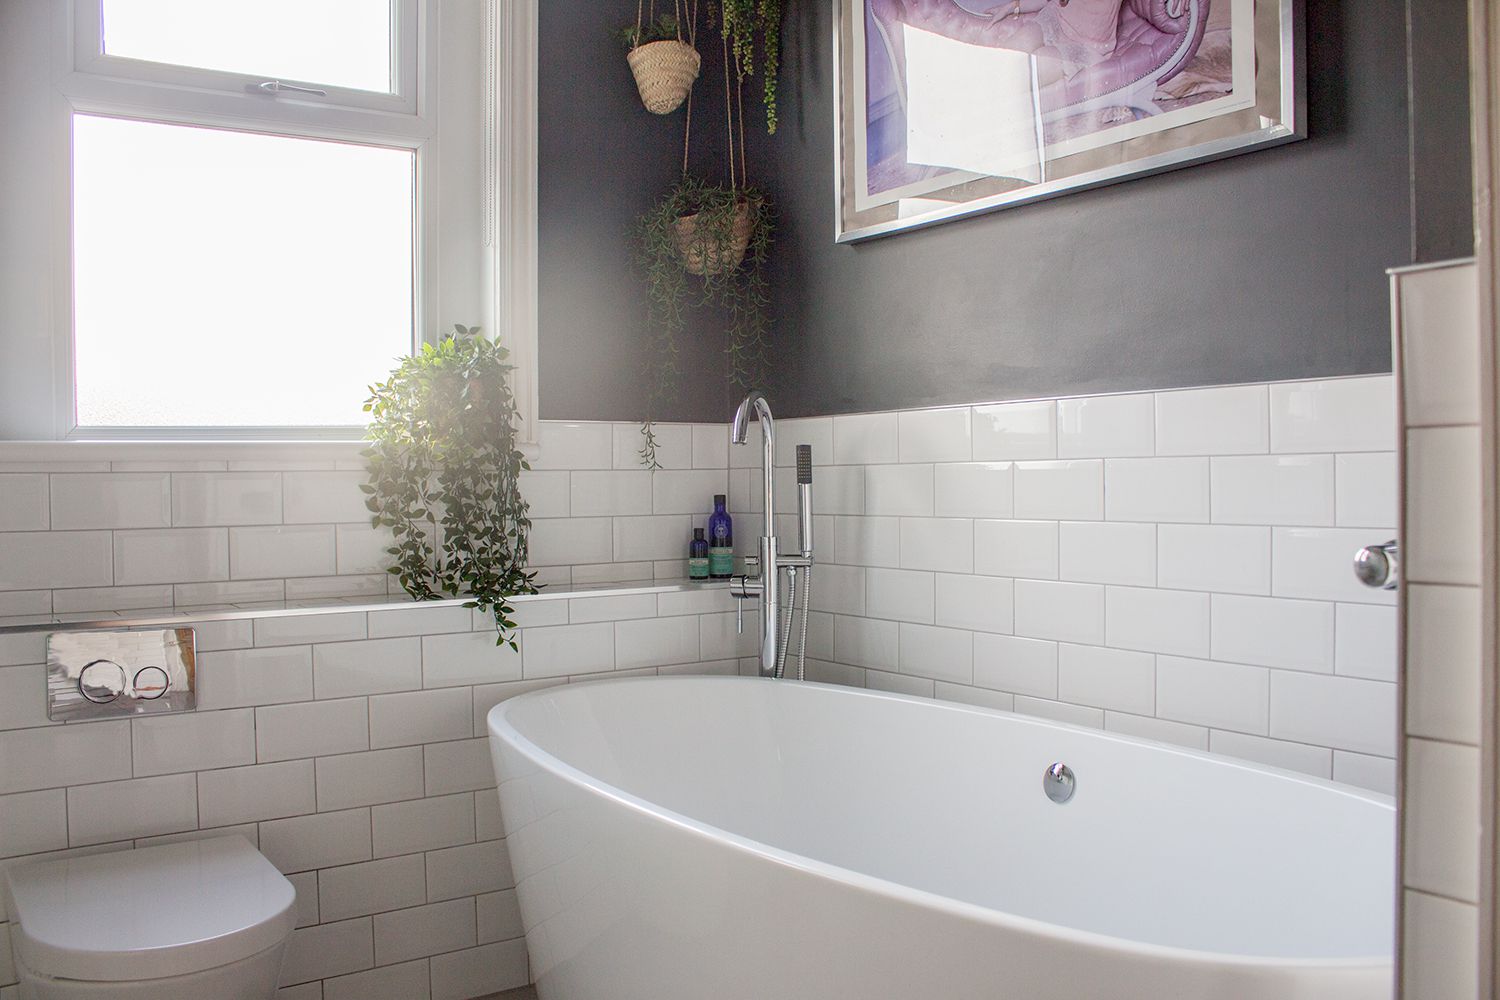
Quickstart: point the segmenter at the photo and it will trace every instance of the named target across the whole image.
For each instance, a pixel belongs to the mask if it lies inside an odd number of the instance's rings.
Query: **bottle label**
[[[728,547],[714,547],[710,549],[709,564],[709,571],[711,576],[720,577],[726,577],[732,575],[733,567],[733,549]]]
[[[693,579],[707,579],[710,575],[710,561],[708,557],[691,557],[688,561],[689,578]]]

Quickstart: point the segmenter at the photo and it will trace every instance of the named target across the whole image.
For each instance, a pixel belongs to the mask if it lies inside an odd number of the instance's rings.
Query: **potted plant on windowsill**
[[[666,13],[647,19],[639,5],[637,24],[621,29],[618,34],[629,48],[627,59],[644,105],[648,111],[661,115],[670,114],[683,104],[700,72],[701,58],[694,45],[691,36],[684,40],[680,15]]]
[[[529,468],[517,445],[517,413],[505,348],[481,335],[479,329],[457,326],[455,334],[406,358],[385,382],[373,386],[364,410],[371,415],[366,459],[368,480],[362,487],[374,527],[390,529],[394,544],[385,551],[394,560],[388,571],[418,601],[460,596],[494,616],[498,642],[516,646],[510,596],[537,592],[533,573],[526,572],[529,527],[528,506],[519,489],[519,475]]]

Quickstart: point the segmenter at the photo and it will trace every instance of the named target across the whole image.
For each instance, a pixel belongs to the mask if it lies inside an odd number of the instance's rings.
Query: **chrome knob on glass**
[[[1399,582],[1399,546],[1397,540],[1390,540],[1382,544],[1367,546],[1358,551],[1354,560],[1354,571],[1359,580],[1368,587],[1386,590],[1396,590]]]
[[[731,430],[732,444],[747,445],[751,416],[759,421],[762,433],[763,531],[759,539],[758,556],[746,558],[747,573],[731,578],[731,592],[738,601],[757,600],[760,614],[760,675],[770,677],[782,677],[796,613],[797,574],[803,573],[802,642],[799,650],[804,667],[807,616],[813,558],[810,446],[800,445],[797,450],[799,548],[795,554],[781,554],[775,528],[775,421],[764,393],[753,390],[736,409]],[[787,573],[787,619],[784,633],[781,628],[780,574]],[[741,602],[738,620],[742,630],[743,619]]]

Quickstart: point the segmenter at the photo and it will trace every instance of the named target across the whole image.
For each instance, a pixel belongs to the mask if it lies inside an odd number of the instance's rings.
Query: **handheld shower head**
[[[812,471],[812,451],[810,445],[803,444],[796,447],[796,470],[798,489],[798,522],[800,554],[804,558],[810,560],[812,556],[813,534]]]
[[[796,454],[796,480],[799,485],[810,485],[812,481],[812,464],[811,445],[797,445]]]

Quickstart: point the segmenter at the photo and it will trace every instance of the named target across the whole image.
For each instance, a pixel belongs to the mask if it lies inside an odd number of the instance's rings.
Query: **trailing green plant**
[[[634,24],[626,25],[613,33],[629,50],[656,41],[681,40],[679,20],[675,14],[664,12],[652,20],[647,20],[639,25]]]
[[[780,45],[783,17],[782,0],[721,0],[721,31],[730,44],[736,76],[740,82],[756,75],[758,51],[768,134],[775,134],[778,123],[778,92]]]
[[[681,379],[678,340],[691,308],[717,307],[727,318],[728,381],[744,390],[763,383],[767,364],[770,292],[764,266],[770,252],[773,215],[766,195],[754,188],[717,185],[686,175],[654,207],[639,219],[637,227],[637,258],[647,280],[648,320],[654,336],[648,371],[652,381],[648,417],[642,428],[641,460],[647,468],[658,468],[653,418],[672,397]],[[735,252],[744,241],[743,262]]]
[[[458,325],[453,335],[403,360],[386,381],[373,386],[363,410],[370,414],[370,447],[364,451],[368,478],[362,487],[374,526],[391,529],[394,542],[386,551],[394,560],[388,571],[418,601],[461,596],[495,617],[498,643],[517,648],[510,596],[537,592],[533,574],[526,571],[529,527],[528,506],[519,489],[519,475],[530,467],[517,447],[517,410],[509,378],[508,350],[473,329]]]

